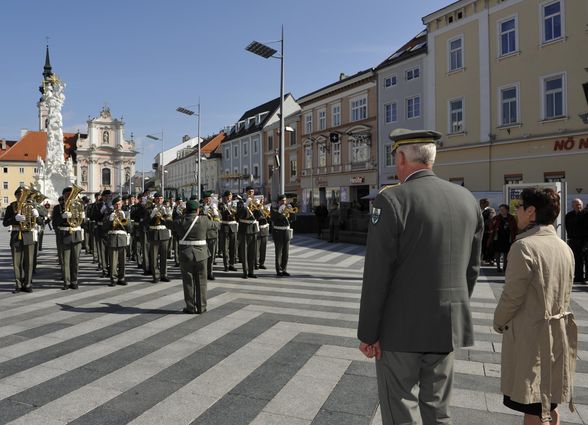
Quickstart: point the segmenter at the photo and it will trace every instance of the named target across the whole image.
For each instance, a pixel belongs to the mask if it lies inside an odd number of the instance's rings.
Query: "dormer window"
[[[249,128],[253,125],[255,124],[255,117],[252,117],[248,119],[247,124],[247,128]]]
[[[268,112],[263,112],[257,116],[257,123],[258,125],[261,124],[268,114]]]

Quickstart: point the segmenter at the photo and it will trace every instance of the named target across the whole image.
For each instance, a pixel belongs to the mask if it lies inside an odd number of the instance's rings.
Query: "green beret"
[[[389,137],[394,143],[391,151],[395,151],[400,146],[412,144],[419,144],[434,143],[442,137],[442,134],[436,131],[428,130],[412,130],[399,128],[394,130],[390,133]]]
[[[202,198],[207,198],[212,196],[212,192],[208,191],[206,191],[202,193]]]
[[[113,205],[116,204],[116,203],[121,201],[123,199],[119,196],[115,196],[117,197],[113,198],[112,203]]]
[[[199,208],[199,204],[198,201],[194,200],[191,200],[186,203],[186,210],[189,211],[194,211],[198,209]]]

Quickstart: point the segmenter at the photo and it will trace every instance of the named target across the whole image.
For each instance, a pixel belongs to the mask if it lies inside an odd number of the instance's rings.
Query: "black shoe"
[[[170,282],[170,279],[169,278],[165,276],[166,277],[162,277],[161,280],[163,282]]]
[[[96,269],[96,271],[98,271],[102,270],[102,268],[99,264]]]
[[[257,270],[259,269],[259,266],[255,266],[254,269]]]
[[[197,314],[197,312],[193,310],[189,310],[188,308],[183,308],[182,312],[188,314]]]
[[[11,292],[14,294],[18,293],[22,290],[21,289],[20,287],[15,287],[15,289]]]
[[[229,271],[229,268],[228,267],[224,267],[224,271],[227,272]]]
[[[277,275],[278,277],[282,277],[283,275],[283,273],[279,271],[278,270]]]
[[[237,269],[233,266],[229,266],[229,271],[237,271]]]
[[[78,285],[76,281],[75,283],[70,284],[70,288],[76,290],[74,289],[78,289]]]
[[[202,314],[208,311],[206,310],[208,309],[203,309],[199,310],[195,313],[198,314]]]
[[[66,284],[64,284],[61,289],[64,290],[70,289],[68,288],[70,287]]]
[[[287,272],[285,271],[284,271],[282,272],[282,276],[287,277],[291,275]]]
[[[159,281],[159,279],[153,278],[152,281],[152,283],[158,283]]]
[[[142,273],[145,275],[151,275],[152,274],[151,271],[147,271],[149,270],[145,271]]]
[[[115,286],[115,282],[113,281],[111,281],[108,286],[113,287]]]
[[[263,270],[267,269],[266,266],[262,265],[261,265],[260,264],[259,269],[265,269]]]
[[[215,280],[215,278],[212,274],[212,276],[210,276],[206,279],[209,280]]]
[[[119,280],[117,283],[118,285],[125,286],[127,285],[127,282],[124,280]]]
[[[247,277],[251,278],[255,278],[259,277],[252,273],[247,275],[249,276]]]
[[[28,286],[24,287],[23,291],[28,293],[32,293],[33,291],[32,287],[31,286]]]
[[[249,277],[245,274],[244,273],[241,277],[243,278],[241,279],[246,279]]]

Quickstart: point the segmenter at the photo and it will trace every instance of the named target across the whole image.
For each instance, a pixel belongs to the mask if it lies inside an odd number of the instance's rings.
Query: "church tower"
[[[45,86],[49,83],[49,79],[53,76],[52,68],[50,62],[49,49],[47,44],[46,49],[46,55],[43,76],[43,80],[40,87],[39,86],[39,90],[43,95],[45,92]],[[47,131],[48,121],[48,111],[46,106],[40,99],[37,105],[38,109],[39,127],[39,131]]]

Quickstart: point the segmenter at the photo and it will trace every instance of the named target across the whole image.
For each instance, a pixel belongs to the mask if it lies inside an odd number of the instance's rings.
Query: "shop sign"
[[[588,138],[582,138],[577,140],[573,137],[569,137],[565,139],[560,139],[555,141],[553,150],[556,151],[579,149],[588,149]]]
[[[350,179],[350,184],[360,184],[365,183],[365,177],[361,176],[352,176]]]

